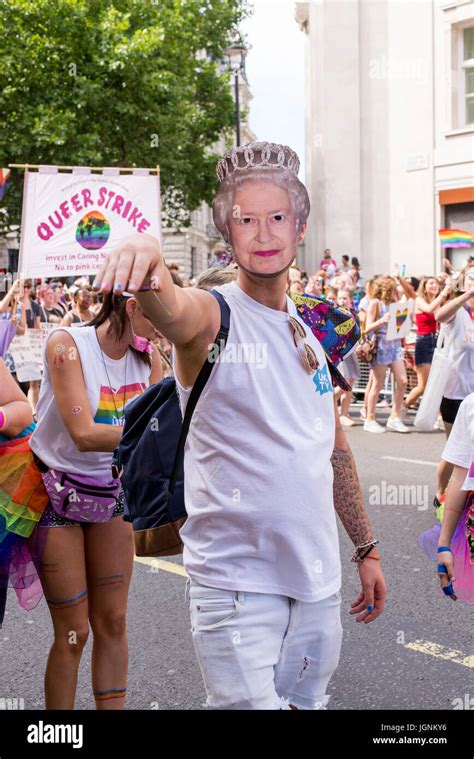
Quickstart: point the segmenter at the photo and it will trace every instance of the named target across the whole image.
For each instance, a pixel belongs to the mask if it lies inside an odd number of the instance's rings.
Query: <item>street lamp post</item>
[[[236,146],[239,147],[241,143],[240,138],[240,117],[239,94],[239,69],[234,74],[235,103],[236,134]]]
[[[240,132],[240,112],[239,89],[239,79],[240,73],[245,71],[244,64],[246,51],[246,47],[239,41],[235,41],[225,52],[229,59],[229,65],[234,74],[235,112],[236,138],[236,146],[239,147],[241,143]]]

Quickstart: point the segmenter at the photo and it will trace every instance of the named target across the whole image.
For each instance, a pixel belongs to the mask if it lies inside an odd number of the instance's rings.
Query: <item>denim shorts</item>
[[[437,341],[436,333],[431,333],[424,335],[417,335],[415,345],[415,365],[430,364],[432,363],[433,356]]]

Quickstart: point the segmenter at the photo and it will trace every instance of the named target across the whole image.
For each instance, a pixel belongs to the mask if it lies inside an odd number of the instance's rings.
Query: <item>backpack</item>
[[[182,553],[183,545],[178,532],[187,518],[184,500],[184,471],[183,464],[185,443],[194,409],[212,371],[216,358],[224,349],[228,336],[230,321],[230,309],[222,295],[211,289],[212,295],[218,300],[221,311],[221,326],[213,346],[197,377],[187,403],[184,419],[182,416],[174,377],[167,377],[149,388],[126,407],[123,435],[113,457],[113,473],[121,477],[125,497],[124,519],[133,525],[136,556],[166,556]]]

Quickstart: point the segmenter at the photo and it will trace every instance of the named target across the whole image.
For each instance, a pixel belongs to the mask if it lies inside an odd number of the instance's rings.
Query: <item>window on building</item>
[[[463,29],[463,55],[462,62],[464,85],[464,96],[465,124],[468,125],[474,124],[474,26]]]
[[[14,274],[18,272],[19,253],[19,249],[8,249],[8,271]]]
[[[198,273],[197,268],[197,251],[196,247],[192,246],[191,249],[191,278],[192,278],[196,277]]]

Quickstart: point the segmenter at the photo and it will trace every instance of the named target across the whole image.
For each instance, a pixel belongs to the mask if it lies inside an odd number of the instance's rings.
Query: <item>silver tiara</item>
[[[266,142],[253,142],[246,145],[234,148],[226,152],[218,162],[216,168],[216,173],[220,182],[224,181],[229,175],[236,171],[252,168],[271,168],[276,167],[288,169],[297,176],[299,171],[300,163],[299,159],[296,153],[287,146]]]

